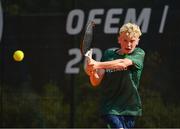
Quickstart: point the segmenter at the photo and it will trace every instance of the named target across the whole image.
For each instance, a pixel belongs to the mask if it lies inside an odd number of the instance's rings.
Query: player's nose
[[[130,47],[131,47],[132,44],[130,43],[132,42],[128,42],[127,46]]]

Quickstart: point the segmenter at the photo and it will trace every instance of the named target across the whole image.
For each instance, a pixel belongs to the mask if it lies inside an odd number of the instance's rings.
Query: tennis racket
[[[93,29],[95,26],[95,22],[91,21],[89,21],[86,26],[84,34],[83,41],[82,40],[81,45],[80,47],[82,55],[86,57],[92,58],[93,52],[92,46],[93,34]],[[99,78],[98,74],[95,74],[95,77],[98,78]],[[85,62],[86,64],[86,59]]]

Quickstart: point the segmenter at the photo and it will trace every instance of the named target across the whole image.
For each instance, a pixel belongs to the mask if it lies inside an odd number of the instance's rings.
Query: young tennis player
[[[102,58],[101,62],[96,61],[89,57],[87,62],[87,66],[85,68],[86,73],[89,75],[91,84],[95,86],[101,85],[102,97],[101,107],[100,110],[102,114],[102,117],[106,123],[110,128],[133,128],[135,123],[135,117],[141,115],[142,113],[141,100],[138,91],[139,87],[139,83],[143,67],[143,64],[145,53],[141,48],[136,47],[139,42],[141,34],[140,27],[135,24],[129,23],[125,23],[120,29],[118,37],[118,42],[121,48],[117,49],[110,49],[106,50]],[[96,72],[99,77],[94,76]]]

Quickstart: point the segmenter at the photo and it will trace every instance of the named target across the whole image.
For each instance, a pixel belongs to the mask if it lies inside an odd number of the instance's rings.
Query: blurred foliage
[[[34,91],[27,87],[23,89],[13,89],[12,87],[8,86],[3,86],[2,94],[2,112],[3,122],[1,123],[1,127],[67,127],[68,125],[68,114],[69,108],[68,104],[63,101],[63,93],[59,90],[57,86],[53,84],[48,84],[44,86],[43,92],[42,94],[38,94]]]
[[[69,111],[69,105],[64,101],[63,97],[64,95],[59,89],[56,85],[51,84],[47,84],[44,88],[43,90],[43,94],[40,98],[40,111],[42,115],[41,117],[44,119],[44,123],[46,123],[46,127],[68,127],[68,122],[67,124],[69,117],[68,113]]]
[[[77,106],[76,109],[75,127],[82,128],[80,127],[93,128],[102,127],[103,125],[101,118],[100,120],[100,115],[98,110],[99,108],[99,102],[100,98],[99,89],[98,87],[92,87],[89,82],[89,79],[83,70],[82,65],[81,67],[81,71],[79,75],[76,79],[77,83],[76,93],[75,97],[76,95],[75,101]]]
[[[180,106],[178,105],[172,105],[174,104],[167,105],[164,103],[160,94],[161,93],[159,93],[155,91],[147,90],[143,89],[141,92],[143,107],[143,115],[137,119],[136,126],[137,127],[152,128],[156,127],[157,128],[175,128],[180,127]]]

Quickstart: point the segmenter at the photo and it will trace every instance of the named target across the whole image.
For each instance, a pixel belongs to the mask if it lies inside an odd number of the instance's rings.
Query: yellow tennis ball
[[[23,60],[24,56],[24,55],[23,51],[19,50],[18,50],[14,52],[13,56],[14,60],[19,62]]]

